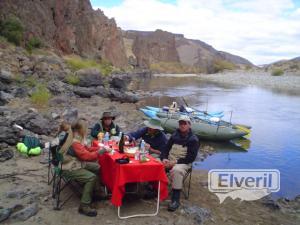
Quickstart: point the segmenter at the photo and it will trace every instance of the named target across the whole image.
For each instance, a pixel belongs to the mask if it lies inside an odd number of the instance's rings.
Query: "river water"
[[[279,192],[271,194],[273,198],[284,197],[293,198],[300,193],[300,96],[294,95],[290,95],[284,92],[278,92],[253,86],[249,87],[233,86],[224,86],[214,83],[209,83],[195,77],[155,77],[150,80],[139,81],[136,88],[140,90],[146,90],[151,91],[151,97],[144,98],[144,104],[156,106],[170,105],[175,100],[180,104],[184,104],[182,96],[189,106],[202,110],[215,111],[223,110],[225,114],[224,120],[245,124],[252,126],[252,130],[250,138],[242,143],[212,143],[217,151],[217,152],[204,160],[195,163],[196,167],[200,169],[279,169],[281,177],[281,187]]]

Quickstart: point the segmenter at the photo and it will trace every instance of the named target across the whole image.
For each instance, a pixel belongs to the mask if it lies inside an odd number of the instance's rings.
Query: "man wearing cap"
[[[103,113],[99,123],[96,123],[91,131],[91,136],[95,138],[97,138],[99,133],[101,132],[104,133],[108,132],[110,135],[111,136],[118,136],[120,131],[120,129],[118,125],[113,122],[114,121],[116,116],[114,115],[116,114],[111,111],[105,111]]]
[[[199,147],[199,141],[196,135],[193,134],[191,128],[191,121],[189,117],[185,115],[181,115],[179,119],[179,127],[171,136],[161,157],[166,169],[170,170],[171,179],[172,185],[172,191],[171,202],[168,207],[168,210],[173,212],[179,207],[180,203],[179,204],[180,195],[183,183],[183,179],[188,170],[195,159],[197,155]]]
[[[136,139],[142,138],[146,143],[146,148],[150,149],[149,150],[149,153],[154,157],[159,158],[161,153],[165,148],[167,142],[167,138],[165,134],[161,125],[160,121],[155,119],[151,119],[148,121],[144,121],[144,125],[146,126],[134,132],[132,132],[126,135],[125,138],[129,141],[138,140]]]

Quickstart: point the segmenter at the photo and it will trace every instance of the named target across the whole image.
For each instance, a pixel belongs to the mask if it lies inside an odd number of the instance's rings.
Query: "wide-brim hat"
[[[106,111],[102,113],[101,121],[103,118],[112,118],[114,120],[116,117],[116,113],[115,113],[111,111]]]
[[[161,122],[159,120],[155,119],[149,119],[151,120],[144,121],[144,125],[148,127],[149,128],[150,128],[158,130],[164,130],[162,126],[161,127]]]

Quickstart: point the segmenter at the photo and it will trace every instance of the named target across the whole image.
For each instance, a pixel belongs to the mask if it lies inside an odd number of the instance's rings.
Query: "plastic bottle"
[[[145,152],[145,142],[146,141],[142,140],[140,146],[140,152],[144,154]]]
[[[144,160],[145,156],[145,142],[146,141],[142,140],[140,146],[139,160],[141,161]]]
[[[138,150],[136,150],[135,155],[135,160],[140,160],[140,151]]]
[[[106,146],[108,146],[109,138],[109,134],[107,131],[104,136],[104,143],[102,143]]]

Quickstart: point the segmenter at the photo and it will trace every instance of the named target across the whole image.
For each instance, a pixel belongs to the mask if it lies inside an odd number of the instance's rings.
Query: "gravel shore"
[[[285,74],[281,76],[273,76],[269,73],[261,71],[236,71],[232,72],[227,72],[215,74],[200,74],[199,77],[201,79],[207,81],[219,83],[225,85],[249,86],[257,86],[274,89],[274,90],[279,91],[287,92],[291,94],[300,94],[300,75],[292,74]]]

